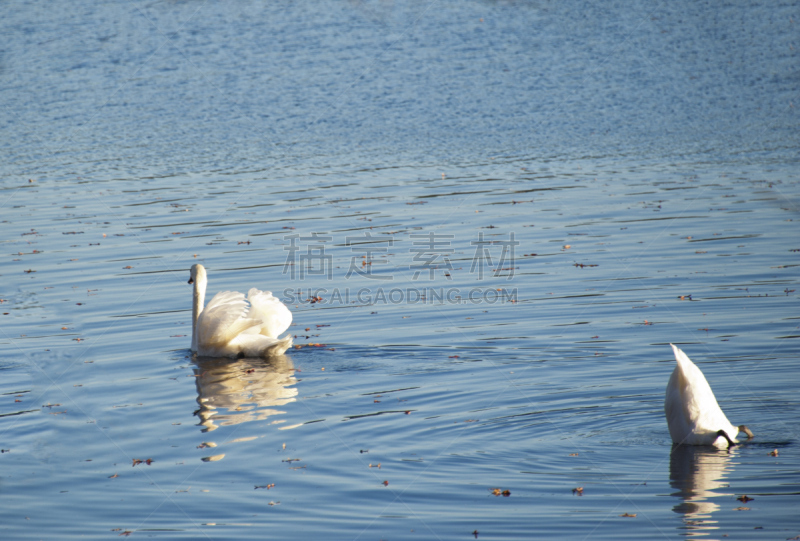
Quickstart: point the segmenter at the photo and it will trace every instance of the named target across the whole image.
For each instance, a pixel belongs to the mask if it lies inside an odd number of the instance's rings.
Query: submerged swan
[[[207,283],[206,269],[198,263],[191,267],[189,283],[194,285],[192,323],[192,341],[191,350],[199,356],[220,357],[267,357],[283,354],[292,344],[292,336],[288,335],[281,339],[277,339],[291,324],[292,316],[288,308],[269,292],[263,292],[253,288],[249,290],[246,301],[243,293],[226,291],[217,293],[204,309],[204,302]]]
[[[752,438],[753,434],[745,425],[735,426],[730,423],[720,408],[708,383],[701,371],[682,350],[671,344],[676,358],[677,364],[668,382],[664,404],[666,417],[672,441],[676,444],[699,445],[712,445],[723,448],[732,446],[739,442],[735,439],[740,431]]]

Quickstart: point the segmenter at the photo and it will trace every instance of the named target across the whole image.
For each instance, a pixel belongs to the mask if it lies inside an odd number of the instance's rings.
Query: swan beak
[[[193,284],[194,280],[190,277],[187,283],[189,284]]]

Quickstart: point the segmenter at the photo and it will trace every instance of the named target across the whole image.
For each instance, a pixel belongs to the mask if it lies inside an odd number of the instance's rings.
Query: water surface
[[[179,539],[325,538],[330,539],[682,539],[787,539],[800,535],[797,509],[800,460],[797,443],[798,257],[797,7],[792,4],[676,5],[503,2],[239,2],[9,5],[0,24],[6,39],[0,54],[0,200],[3,254],[0,258],[0,486],[3,536],[8,539],[143,537]],[[294,313],[295,348],[275,360],[192,359],[189,267],[198,261],[209,269],[209,293],[260,287],[281,296]],[[672,448],[663,414],[663,391],[675,363],[668,343],[676,343],[702,368],[731,422],[750,425],[757,438],[730,451]]]

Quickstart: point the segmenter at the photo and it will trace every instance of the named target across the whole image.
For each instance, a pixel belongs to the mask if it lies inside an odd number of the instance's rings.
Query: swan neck
[[[194,280],[193,297],[192,326],[192,351],[197,352],[197,323],[199,316],[203,311],[207,280],[205,276],[200,275]]]
[[[728,448],[730,448],[736,445],[736,442],[729,437],[727,433],[723,430],[719,430],[716,435],[723,437],[727,440],[728,444]]]

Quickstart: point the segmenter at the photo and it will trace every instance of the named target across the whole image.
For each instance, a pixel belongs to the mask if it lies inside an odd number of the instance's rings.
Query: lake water
[[[0,56],[0,376],[0,529],[3,539],[105,539],[123,536],[171,539],[683,539],[795,539],[800,533],[799,339],[800,221],[798,7],[793,3],[647,3],[311,0],[304,2],[5,3]],[[209,293],[258,287],[282,297],[294,314],[295,347],[278,359],[192,359],[190,266],[199,261],[209,270]],[[756,438],[729,451],[672,447],[663,412],[664,389],[675,363],[669,343],[676,343],[702,368],[728,418],[753,429]]]

